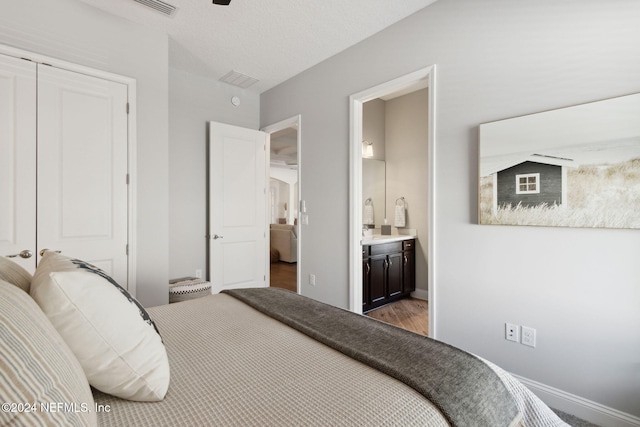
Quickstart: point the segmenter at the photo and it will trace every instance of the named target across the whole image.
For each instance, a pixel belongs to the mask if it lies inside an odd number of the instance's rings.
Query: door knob
[[[61,253],[61,251],[59,250],[51,250],[47,248],[44,248],[39,251],[40,256],[43,256],[45,252],[50,251],[56,252],[57,253]]]
[[[215,234],[211,237],[215,240],[223,238],[223,236]]]
[[[17,254],[8,255],[5,257],[10,258],[14,258],[19,256],[26,259],[31,257],[33,256],[33,252],[29,250],[22,250],[21,252]]]

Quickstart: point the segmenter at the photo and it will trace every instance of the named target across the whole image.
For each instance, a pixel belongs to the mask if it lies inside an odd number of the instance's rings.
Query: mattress
[[[219,294],[198,299],[149,309],[166,346],[171,369],[171,383],[165,399],[159,402],[132,402],[94,391],[95,404],[106,410],[98,413],[99,426],[168,426],[187,425],[210,426],[358,425],[447,426],[447,422],[437,409],[419,393],[401,382],[350,358],[259,312],[230,296]]]
[[[171,381],[165,400],[158,402],[138,402],[123,400],[94,390],[99,426],[329,426],[450,426],[444,414],[420,392],[401,381],[351,357],[253,308],[228,294],[216,294],[193,300],[147,309],[159,329],[166,348],[171,370]],[[568,426],[523,385],[505,371],[489,362],[484,361],[495,373],[507,390],[521,416],[516,418],[513,425],[532,427],[556,427]]]

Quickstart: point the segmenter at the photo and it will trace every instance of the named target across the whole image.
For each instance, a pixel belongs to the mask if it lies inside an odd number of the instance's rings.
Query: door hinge
[[[128,174],[126,174],[126,185],[129,185],[130,183],[130,175]]]
[[[129,253],[129,246],[127,243],[125,246],[125,253],[128,257]]]
[[[126,114],[129,114],[130,112],[130,105],[127,101],[126,106]]]

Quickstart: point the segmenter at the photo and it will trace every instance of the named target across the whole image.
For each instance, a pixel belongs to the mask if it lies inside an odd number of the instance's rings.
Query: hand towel
[[[368,204],[364,206],[363,224],[372,225],[374,224],[374,211],[373,206],[372,204]]]
[[[397,227],[405,227],[406,220],[406,216],[405,207],[402,205],[396,205],[395,208],[395,213],[394,226]]]

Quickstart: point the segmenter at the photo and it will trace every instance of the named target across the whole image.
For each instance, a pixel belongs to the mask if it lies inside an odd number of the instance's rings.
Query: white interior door
[[[209,175],[210,183],[209,206],[210,217],[209,228],[210,235],[209,248],[209,273],[213,294],[225,289],[248,287],[266,287],[266,270],[268,263],[268,254],[266,248],[267,216],[266,205],[266,151],[268,143],[268,135],[263,132],[209,121]]]
[[[127,86],[123,84],[61,69],[40,65],[38,69],[38,184],[37,199],[38,206],[37,231],[38,251],[42,249],[60,250],[66,255],[86,260],[104,270],[122,286],[127,287]]]
[[[0,256],[12,256],[13,260],[32,273],[36,266],[36,257],[27,255],[36,253],[36,76],[36,64],[26,60],[0,55]]]

